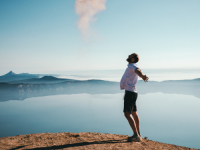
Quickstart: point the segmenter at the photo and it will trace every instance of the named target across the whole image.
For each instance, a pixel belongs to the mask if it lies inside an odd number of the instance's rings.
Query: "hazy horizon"
[[[121,69],[105,70],[82,70],[76,71],[78,70],[71,71],[67,71],[53,72],[55,71],[49,72],[42,72],[44,73],[38,72],[33,73],[27,72],[19,72],[11,71],[17,74],[23,73],[36,74],[47,75],[51,75],[60,78],[74,79],[78,80],[82,80],[97,79],[111,81],[119,82],[126,68],[125,69]],[[176,80],[180,80],[195,79],[200,78],[200,69],[198,68],[194,68],[196,69],[189,68],[191,69],[142,69],[143,73],[147,75],[149,77],[149,81],[157,81]],[[1,76],[7,74],[8,72],[5,73],[0,75]],[[139,80],[141,80],[140,77]]]

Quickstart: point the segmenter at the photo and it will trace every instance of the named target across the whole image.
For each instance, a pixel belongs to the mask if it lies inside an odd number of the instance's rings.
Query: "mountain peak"
[[[53,80],[58,79],[58,78],[51,76],[45,76],[39,79],[48,80]]]
[[[7,76],[17,75],[13,72],[11,71],[6,74],[4,75]]]

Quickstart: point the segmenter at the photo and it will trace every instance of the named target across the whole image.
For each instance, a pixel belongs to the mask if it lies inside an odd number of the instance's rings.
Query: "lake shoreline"
[[[4,137],[0,138],[0,149],[16,149],[21,150],[25,149],[38,150],[49,149],[47,150],[54,149],[134,149],[139,149],[137,150],[144,149],[166,149],[189,150],[194,150],[196,149],[169,144],[158,142],[146,139],[143,138],[141,142],[127,142],[128,135],[109,134],[101,133],[84,132],[76,133],[65,132],[57,133],[50,133],[46,132],[48,133],[40,133],[32,134],[20,135],[9,137]]]

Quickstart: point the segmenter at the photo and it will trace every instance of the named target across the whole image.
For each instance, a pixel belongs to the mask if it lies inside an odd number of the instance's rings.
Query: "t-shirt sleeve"
[[[135,69],[139,68],[137,64],[132,64],[131,66],[134,71]]]

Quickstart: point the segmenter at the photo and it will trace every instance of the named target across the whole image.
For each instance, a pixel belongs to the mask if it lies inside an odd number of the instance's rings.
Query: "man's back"
[[[128,66],[120,82],[120,86],[121,90],[124,89],[128,91],[137,92],[136,85],[138,79],[138,75],[135,73],[135,69],[139,68],[138,67],[136,63],[131,63],[129,64],[128,65]]]

